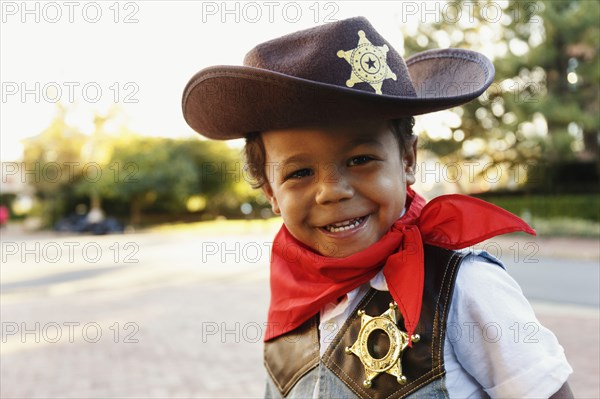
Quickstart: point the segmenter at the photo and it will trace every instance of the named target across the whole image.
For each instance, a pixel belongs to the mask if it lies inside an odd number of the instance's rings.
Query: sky
[[[69,109],[67,122],[91,134],[93,113],[105,113],[112,107],[119,107],[129,129],[141,134],[171,137],[187,137],[196,135],[185,123],[181,114],[181,96],[184,86],[193,74],[205,67],[218,64],[241,65],[245,53],[258,43],[305,28],[358,15],[366,16],[380,33],[402,54],[403,42],[401,28],[406,32],[413,32],[417,23],[435,19],[446,3],[385,1],[381,2],[275,1],[224,2],[220,1],[158,1],[1,1],[0,48],[0,79],[2,83],[0,110],[0,156],[2,161],[20,160],[22,153],[21,139],[39,134],[49,124],[56,113],[57,101]]]

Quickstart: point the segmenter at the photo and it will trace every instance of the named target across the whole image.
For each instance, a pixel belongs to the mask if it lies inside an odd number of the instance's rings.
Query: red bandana
[[[420,316],[424,279],[424,264],[423,243],[449,249],[465,248],[497,235],[518,231],[523,231],[535,236],[535,231],[519,218],[501,208],[481,200],[462,195],[446,195],[435,198],[425,206],[425,200],[408,187],[407,211],[380,240],[366,249],[344,258],[336,258],[319,255],[295,239],[283,225],[273,243],[271,266],[271,300],[265,342],[296,328],[318,312],[326,305],[370,280],[382,269],[391,294],[403,316],[408,335],[413,335]]]

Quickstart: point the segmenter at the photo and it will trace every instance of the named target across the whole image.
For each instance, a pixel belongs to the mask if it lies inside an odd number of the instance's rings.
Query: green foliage
[[[247,175],[239,161],[239,154],[223,142],[207,141],[198,138],[182,139],[170,139],[137,135],[124,128],[117,134],[105,132],[104,125],[111,115],[95,118],[96,130],[90,135],[85,135],[65,123],[66,109],[61,107],[51,125],[39,135],[25,142],[25,168],[39,172],[29,174],[29,182],[35,189],[42,202],[47,227],[59,218],[73,211],[77,203],[89,202],[90,206],[100,206],[110,215],[128,216],[131,223],[137,225],[144,223],[142,219],[143,213],[197,214],[197,219],[207,219],[222,215],[233,217],[243,216],[240,209],[241,203],[248,202],[259,212],[264,203],[264,198],[250,188],[244,179]]]
[[[184,211],[187,198],[192,194],[198,173],[191,158],[178,153],[172,142],[163,138],[145,137],[128,134],[118,138],[114,146],[111,160],[109,163],[110,173],[104,173],[101,179],[96,182],[82,181],[79,187],[81,191],[90,191],[95,190],[100,196],[130,203],[133,222],[139,223],[139,213],[146,207],[155,203],[161,204],[162,209],[173,211]]]
[[[598,88],[600,84],[600,66],[598,52],[600,48],[600,1],[511,1],[506,4],[500,21],[487,19],[482,9],[492,4],[494,10],[501,3],[490,1],[473,2],[465,1],[461,10],[474,10],[456,21],[455,16],[443,16],[438,23],[421,23],[415,34],[405,35],[405,46],[408,55],[426,49],[450,46],[481,51],[493,58],[496,69],[495,83],[479,99],[454,110],[462,119],[460,126],[452,127],[452,132],[461,131],[458,137],[441,139],[432,132],[425,132],[421,140],[425,147],[450,162],[462,159],[488,160],[511,167],[542,161],[559,168],[562,164],[574,161],[593,161],[600,176],[600,154],[598,139],[600,128]],[[476,152],[466,151],[469,142],[482,137],[487,144]],[[547,182],[556,186],[559,182]]]
[[[24,140],[24,160],[22,166],[27,183],[34,187],[38,196],[43,200],[39,212],[44,226],[50,226],[62,215],[66,212],[65,205],[65,200],[70,191],[70,185],[79,179],[82,172],[81,153],[86,141],[86,136],[65,123],[66,108],[59,106],[55,117],[47,128],[34,138]]]
[[[67,111],[62,107],[58,107],[57,115],[46,129],[34,138],[24,140],[24,168],[28,183],[34,186],[40,196],[55,196],[68,185],[79,178],[82,172],[81,153],[87,140],[85,135],[67,125],[64,119]]]

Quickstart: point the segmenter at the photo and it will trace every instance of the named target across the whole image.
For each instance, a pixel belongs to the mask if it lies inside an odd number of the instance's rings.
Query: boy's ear
[[[280,215],[280,209],[276,198],[273,193],[273,191],[269,183],[267,182],[261,187],[262,189],[264,194],[267,198],[271,204],[272,209],[273,213]]]
[[[406,180],[407,185],[411,185],[415,183],[416,179],[415,174],[416,174],[417,158],[417,149],[418,139],[415,137],[412,143],[406,150],[402,158]]]

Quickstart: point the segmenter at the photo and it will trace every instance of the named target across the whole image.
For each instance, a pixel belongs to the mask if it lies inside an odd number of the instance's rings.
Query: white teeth
[[[330,232],[335,233],[350,230],[356,228],[362,222],[363,218],[356,218],[354,219],[348,220],[346,221],[325,226],[325,229]]]

